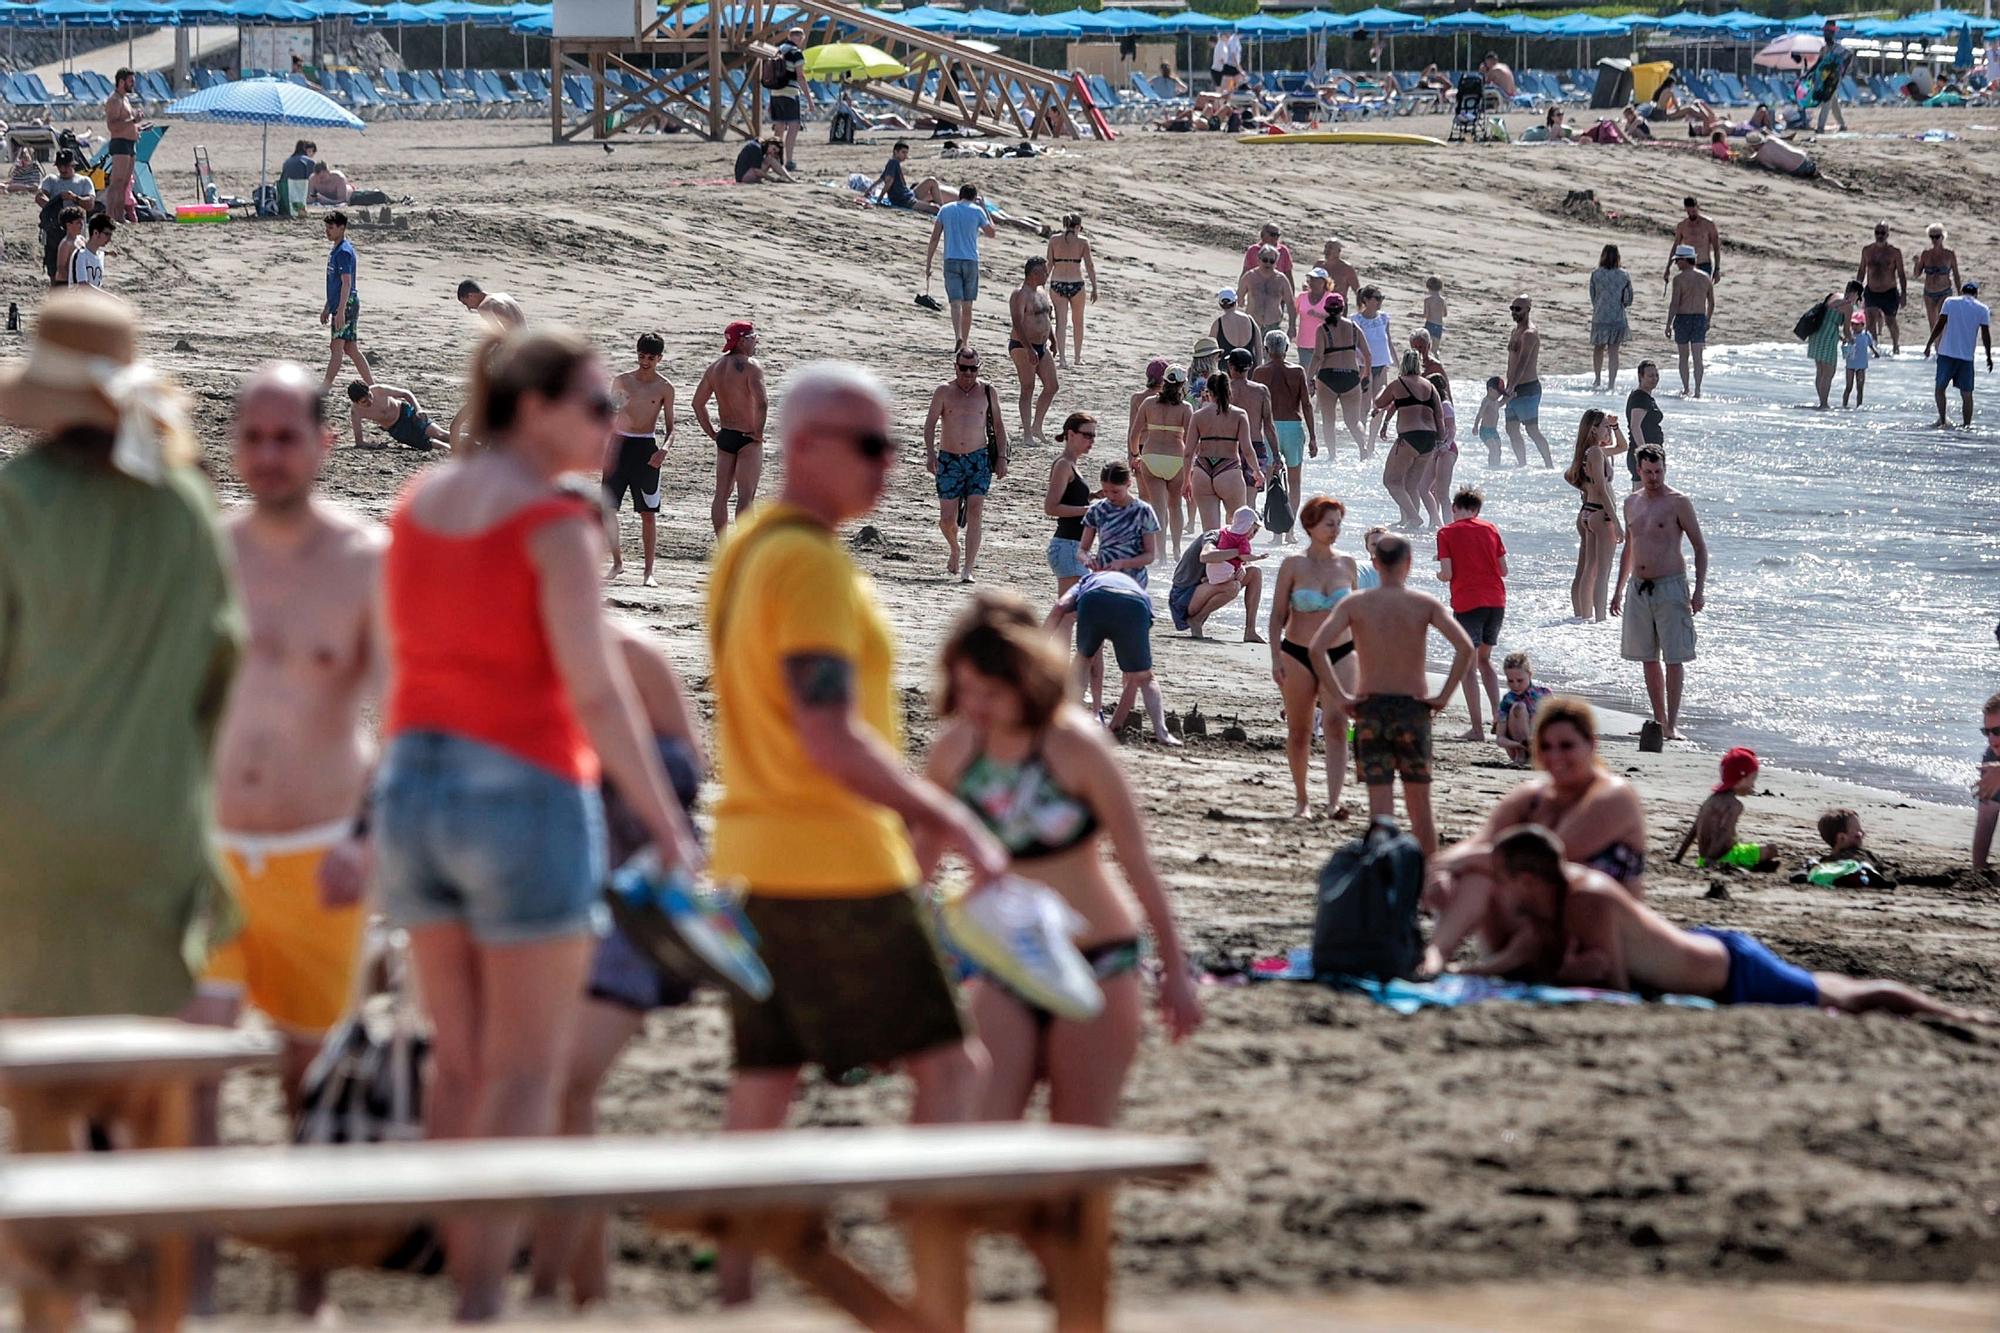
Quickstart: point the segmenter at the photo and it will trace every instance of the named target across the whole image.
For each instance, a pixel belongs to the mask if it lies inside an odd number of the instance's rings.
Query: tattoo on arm
[[[846,708],[852,701],[853,664],[847,659],[829,654],[802,654],[786,658],[783,663],[788,690],[795,704],[810,708],[835,707]]]

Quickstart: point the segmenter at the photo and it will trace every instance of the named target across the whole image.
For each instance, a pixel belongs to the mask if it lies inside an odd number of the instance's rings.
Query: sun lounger
[[[871,1328],[938,1329],[961,1327],[969,1300],[968,1244],[977,1232],[1014,1232],[1043,1262],[1059,1328],[1100,1330],[1110,1326],[1112,1193],[1131,1179],[1182,1180],[1205,1170],[1205,1152],[1193,1141],[1030,1124],[875,1130],[799,1131],[704,1138],[559,1139],[59,1155],[14,1160],[0,1180],[0,1233],[31,1258],[97,1229],[148,1239],[202,1232],[284,1244],[342,1235],[397,1234],[416,1222],[491,1215],[495,1209],[581,1210],[636,1209],[660,1228],[700,1233],[754,1249],[778,1261],[808,1288]],[[832,1247],[826,1219],[836,1206],[863,1194],[884,1199],[911,1223],[915,1265],[930,1277],[930,1288],[904,1301]],[[175,1328],[183,1310],[156,1288],[147,1302],[156,1328]]]

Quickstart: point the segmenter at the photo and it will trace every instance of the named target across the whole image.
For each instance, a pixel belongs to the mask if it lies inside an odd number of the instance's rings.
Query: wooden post
[[[552,38],[550,42],[550,81],[551,85],[550,102],[552,143],[563,142],[564,115],[563,67],[564,63],[563,44],[559,39]]]
[[[1084,1191],[1061,1206],[1060,1220],[1051,1228],[1055,1239],[1048,1252],[1048,1279],[1056,1315],[1056,1333],[1105,1333],[1109,1326],[1111,1265],[1110,1250],[1112,1223],[1110,1194],[1105,1191]]]
[[[724,135],[723,101],[725,82],[722,76],[722,29],[716,12],[712,4],[705,23],[707,40],[707,63],[706,78],[709,90],[708,105],[708,136],[711,141],[721,141]],[[756,80],[751,80],[751,87],[756,87]]]

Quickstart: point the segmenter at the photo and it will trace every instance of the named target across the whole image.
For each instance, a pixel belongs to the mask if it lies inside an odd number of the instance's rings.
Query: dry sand
[[[1128,1300],[1300,1292],[1334,1285],[1607,1278],[1968,1281],[2000,1272],[2000,1037],[1950,1026],[1797,1012],[1495,1006],[1406,1018],[1310,986],[1206,989],[1207,1025],[1181,1049],[1149,1037],[1126,1097],[1128,1127],[1199,1136],[1214,1154],[1214,1177],[1181,1193],[1127,1192],[1118,1264]],[[1450,367],[1462,381],[1497,371],[1508,296],[1536,294],[1551,374],[1587,361],[1585,278],[1603,242],[1623,243],[1635,272],[1661,262],[1681,195],[1699,195],[1729,244],[1717,341],[1785,340],[1798,311],[1847,277],[1874,218],[1890,214],[1907,249],[1933,216],[1950,225],[1968,276],[2000,272],[1996,136],[1966,129],[1999,113],[1859,113],[1857,125],[1901,132],[1939,123],[1968,132],[1958,144],[1841,137],[1818,146],[1825,167],[1862,187],[1850,195],[1661,148],[1241,149],[1217,136],[1135,135],[1032,162],[945,164],[919,139],[913,171],[981,181],[1008,208],[1046,218],[1082,209],[1103,282],[1084,368],[1068,375],[1053,416],[1082,407],[1119,421],[1142,362],[1159,350],[1185,355],[1259,220],[1278,219],[1304,255],[1330,234],[1403,311],[1428,272],[1442,273],[1453,307]],[[687,393],[731,317],[756,318],[771,372],[832,354],[873,365],[893,386],[911,437],[951,350],[945,319],[914,308],[926,223],[818,188],[719,188],[735,149],[674,138],[551,148],[541,122],[374,124],[364,136],[316,136],[359,184],[417,196],[406,230],[354,230],[361,256],[362,338],[381,375],[448,415],[475,327],[451,296],[463,276],[516,294],[533,317],[585,327],[621,365],[639,331],[665,333],[668,373]],[[1691,747],[1651,756],[1614,737],[1606,760],[1638,783],[1652,815],[1653,897],[1675,919],[1750,929],[1808,965],[1897,976],[1965,1002],[2000,1004],[1993,892],[1964,873],[1971,813],[1771,770],[1744,828],[1803,854],[1817,809],[1834,799],[1863,808],[1873,843],[1908,875],[1895,892],[1836,891],[1739,876],[1712,902],[1707,878],[1663,864],[1715,770]],[[1160,669],[1172,705],[1241,723],[1244,740],[1198,739],[1178,754],[1138,745],[1127,756],[1185,934],[1208,957],[1251,958],[1306,942],[1314,873],[1342,832],[1290,818],[1279,714],[1262,649],[1162,636]],[[110,257],[111,284],[143,307],[146,349],[190,385],[224,496],[237,494],[221,450],[234,380],[270,355],[320,364],[323,242],[317,225],[236,223],[224,228],[124,228]],[[907,707],[921,745],[929,660],[963,594],[945,579],[929,481],[910,449],[876,521],[881,540],[856,547],[897,624]],[[611,1079],[604,1120],[613,1132],[714,1129],[728,1061],[722,1009],[708,1001],[658,1018]],[[691,681],[706,685],[698,601],[706,574],[709,449],[684,417],[668,471],[661,590],[620,582],[608,596],[654,629]],[[1046,598],[1045,448],[1024,448],[990,506],[982,581]],[[621,1227],[617,1311],[699,1310],[714,1300],[694,1246]],[[1518,775],[1482,746],[1443,742],[1436,797],[1447,837],[1464,836]],[[155,161],[170,196],[191,197],[190,148],[206,143],[225,180],[247,195],[258,146],[253,130],[180,125]],[[377,515],[426,459],[342,450],[328,469],[331,493]],[[335,1290],[356,1313],[379,1319],[443,1311],[439,1285],[347,1274]],[[865,1124],[900,1115],[905,1093],[895,1081],[810,1091],[801,1114],[815,1124]],[[1005,229],[989,246],[977,341],[997,354],[1011,276],[1039,244]],[[242,1256],[225,1273],[228,1306],[259,1323],[284,1306],[272,1265]],[[30,205],[17,197],[0,289],[30,310],[37,299]],[[879,171],[886,143],[834,150],[808,136],[801,152],[814,179]],[[980,1288],[996,1300],[1031,1296],[1036,1281],[1018,1254],[984,1250]],[[232,1133],[276,1137],[269,1086],[253,1078],[237,1088]],[[889,1260],[889,1232],[864,1208],[848,1229],[866,1257]],[[1562,207],[1569,190],[1589,188],[1612,219],[1576,219]],[[1350,457],[1338,476],[1356,495],[1380,489]],[[1661,352],[1649,318],[1634,356]]]

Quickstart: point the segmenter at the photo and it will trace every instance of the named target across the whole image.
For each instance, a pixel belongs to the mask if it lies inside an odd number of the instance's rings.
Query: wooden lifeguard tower
[[[1099,113],[1078,81],[894,22],[838,0],[750,0],[746,3],[656,5],[654,0],[556,0],[550,50],[552,141],[612,137],[625,127],[664,120],[711,140],[761,137],[764,111],[760,69],[788,28],[802,27],[808,43],[855,42],[876,46],[905,64],[911,75],[894,81],[855,80],[850,88],[906,108],[914,115],[1009,138],[1108,136]],[[563,95],[565,76],[582,79],[589,103],[579,108]]]

